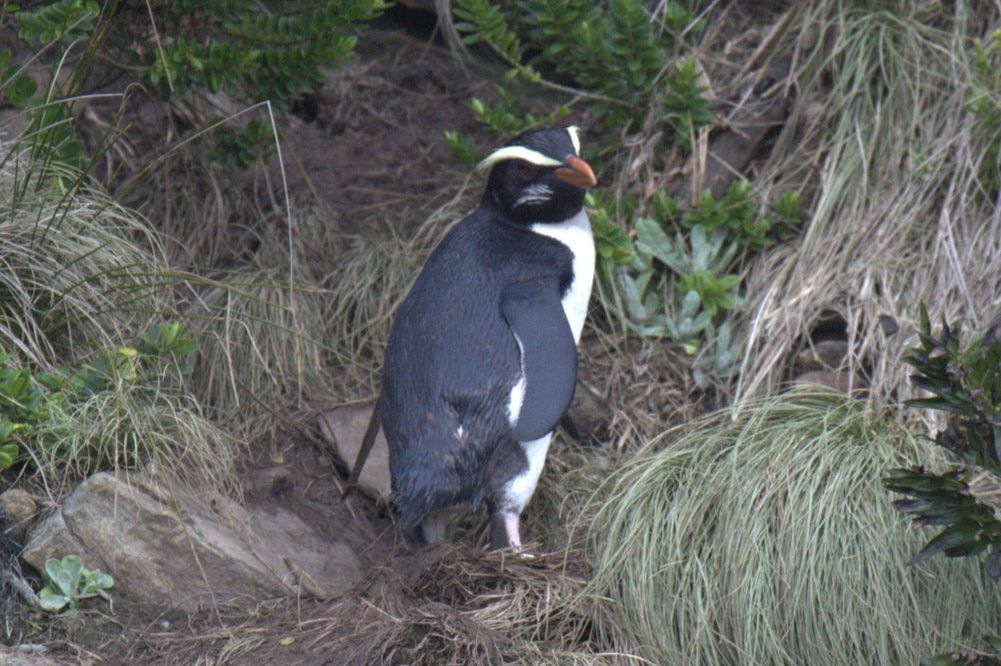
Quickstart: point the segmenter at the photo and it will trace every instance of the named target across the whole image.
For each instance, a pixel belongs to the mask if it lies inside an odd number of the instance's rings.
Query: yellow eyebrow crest
[[[541,167],[551,167],[560,166],[562,162],[544,155],[537,151],[521,146],[506,146],[495,151],[480,162],[476,168],[479,171],[484,171],[501,161],[512,159],[520,159]]]

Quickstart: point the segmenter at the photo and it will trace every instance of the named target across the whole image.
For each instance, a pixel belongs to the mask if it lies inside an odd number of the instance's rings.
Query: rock
[[[277,498],[290,495],[295,488],[295,484],[291,470],[283,466],[275,466],[258,472],[253,476],[252,483],[256,491],[264,496]]]
[[[578,382],[571,405],[561,421],[561,425],[566,429],[569,435],[579,442],[585,444],[597,444],[607,437],[612,417],[611,411],[607,402],[581,382]]]
[[[36,569],[42,570],[47,559],[76,553],[88,568],[99,569],[115,577],[113,593],[136,601],[193,612],[202,607],[229,604],[250,604],[260,597],[301,593],[324,597],[338,595],[361,579],[361,567],[357,556],[346,544],[326,541],[294,514],[281,508],[243,507],[219,493],[203,491],[197,493],[155,484],[134,475],[126,482],[104,472],[83,482],[60,509],[31,533],[22,557]]]
[[[840,371],[817,370],[803,373],[796,377],[793,382],[799,384],[818,384],[839,390],[845,393],[849,393],[849,384],[851,384],[851,394],[855,395],[865,392],[867,385],[863,378],[856,374]]]
[[[901,329],[895,318],[885,314],[879,316],[879,324],[885,336],[889,337],[894,335]]]
[[[44,646],[36,645],[6,646],[0,643],[0,666],[89,666],[93,664],[93,660],[82,658],[57,657],[46,654]]]
[[[819,340],[801,350],[796,357],[797,365],[802,371],[823,370],[835,369],[841,366],[848,353],[848,342],[844,339],[829,339],[825,340]]]
[[[34,519],[37,509],[37,505],[31,496],[23,490],[14,488],[0,494],[0,508],[5,510],[10,514],[12,525],[5,530],[14,540],[22,541],[28,527]]]
[[[350,471],[354,464],[371,416],[374,402],[340,407],[330,410],[321,416],[320,424],[323,435],[332,445],[337,456]],[[391,483],[388,448],[384,434],[380,428],[370,454],[362,469],[358,485],[363,492],[375,498],[388,500],[391,495]]]

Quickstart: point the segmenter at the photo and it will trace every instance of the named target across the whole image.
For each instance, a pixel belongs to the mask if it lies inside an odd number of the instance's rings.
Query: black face
[[[559,222],[570,218],[581,210],[584,203],[585,189],[566,181],[557,174],[557,170],[568,171],[566,164],[568,158],[577,158],[576,149],[568,131],[562,128],[548,128],[524,133],[507,142],[506,147],[519,146],[560,164],[554,165],[534,164],[529,153],[528,159],[511,158],[496,162],[490,174],[484,196],[484,204],[492,207],[509,219],[522,224],[541,222]]]

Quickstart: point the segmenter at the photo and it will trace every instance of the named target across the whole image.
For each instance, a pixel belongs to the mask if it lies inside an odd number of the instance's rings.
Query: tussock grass
[[[640,653],[655,663],[739,666],[743,664],[824,664],[837,665],[912,663],[943,650],[971,649],[1001,623],[997,587],[983,577],[976,562],[934,559],[914,568],[905,564],[928,536],[908,529],[906,520],[894,512],[879,479],[884,469],[931,460],[924,446],[886,412],[868,413],[864,404],[829,392],[795,392],[750,405],[735,422],[722,413],[668,433],[610,477],[586,509],[596,566],[589,592],[610,622],[601,626],[625,644],[642,646]]]
[[[81,188],[63,192],[16,158],[0,164],[0,349],[45,368],[75,357],[75,345],[82,341],[110,347],[134,336],[152,314],[167,307],[162,282],[154,278],[158,241],[141,219],[117,205],[100,191]]]
[[[223,283],[201,294],[187,313],[196,323],[201,348],[192,377],[195,393],[221,423],[246,422],[248,418],[302,404],[304,399],[322,392],[325,367],[322,346],[325,329],[320,296],[316,289],[298,285],[289,288],[287,270],[257,268],[252,266],[230,272]]]
[[[92,362],[95,356],[125,345],[135,344],[151,323],[173,318],[176,313],[176,289],[194,277],[167,267],[159,237],[144,218],[114,202],[83,173],[60,173],[57,166],[42,168],[17,144],[5,147],[7,158],[0,165],[0,353],[13,355],[15,365],[32,370],[58,370],[63,376]],[[72,483],[97,471],[146,469],[232,493],[238,492],[234,469],[238,443],[205,418],[194,398],[175,381],[147,369],[140,379],[121,380],[85,398],[54,393],[20,447],[32,462],[30,469],[55,500],[69,490]]]
[[[239,443],[205,418],[196,402],[190,397],[168,390],[119,386],[114,390],[98,392],[87,400],[53,405],[47,418],[34,429],[28,451],[49,494],[56,498],[68,491],[71,481],[85,478],[98,471],[109,470],[125,474],[135,470],[148,471],[152,478],[175,478],[199,487],[208,487],[232,494],[240,493],[234,466]]]
[[[871,4],[827,0],[808,4],[792,30],[793,73],[788,84],[798,94],[793,114],[759,184],[763,188],[804,190],[812,200],[813,216],[798,243],[760,257],[748,280],[749,345],[736,395],[738,405],[773,391],[785,379],[790,360],[825,311],[838,313],[846,320],[851,351],[847,366],[867,376],[873,403],[911,392],[903,358],[921,299],[928,303],[933,315],[962,316],[976,324],[986,323],[997,304],[997,276],[1001,267],[1001,202],[985,196],[982,164],[990,155],[968,110],[971,42],[1001,24],[996,4],[976,1],[954,5],[900,0]],[[880,316],[890,316],[900,324],[901,332],[889,338],[880,325]]]

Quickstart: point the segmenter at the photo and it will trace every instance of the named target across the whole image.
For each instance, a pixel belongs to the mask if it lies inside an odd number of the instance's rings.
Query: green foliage
[[[745,259],[775,242],[783,229],[790,229],[802,222],[803,215],[798,194],[786,193],[769,209],[759,212],[761,208],[748,183],[735,182],[723,197],[716,199],[707,190],[694,207],[683,210],[677,200],[659,191],[650,199],[652,217],[640,217],[635,222],[634,239],[617,237],[607,249],[607,239],[596,233],[600,276],[616,287],[623,301],[626,316],[631,328],[642,336],[665,337],[681,343],[690,355],[697,357],[697,368],[717,377],[726,378],[735,375],[741,345],[735,336],[735,313],[744,304],[739,292],[742,279],[736,271]],[[607,210],[599,210],[592,217],[592,222],[608,218]],[[613,254],[618,258],[614,262],[607,259]]]
[[[322,79],[321,68],[334,66],[351,57],[357,38],[346,32],[353,24],[370,20],[387,6],[382,0],[351,0],[347,2],[318,3],[307,0],[295,2],[265,2],[266,11],[250,0],[215,0],[203,3],[166,3],[159,18],[166,24],[180,26],[176,34],[167,36],[158,49],[139,48],[132,50],[152,83],[156,84],[164,96],[178,95],[190,88],[229,91],[246,97],[271,100],[282,105],[307,92]]]
[[[635,260],[635,252],[630,238],[616,222],[616,214],[613,208],[613,202],[592,191],[587,193],[585,202],[590,212],[589,216],[597,254],[597,270],[606,284],[614,283],[615,270],[618,266],[632,264]],[[624,215],[630,215],[635,203],[628,198],[620,198],[618,203],[630,210]]]
[[[70,554],[61,559],[48,559],[45,566],[44,575],[45,586],[39,591],[39,600],[42,610],[55,613],[65,609],[70,612],[75,611],[82,600],[98,596],[110,602],[110,598],[106,591],[114,587],[114,579],[109,575],[98,570],[90,570],[84,567],[79,556]]]
[[[230,165],[242,169],[249,168],[258,162],[262,155],[266,155],[273,146],[274,139],[270,125],[258,120],[252,120],[241,130],[223,126],[217,127],[207,139],[208,145],[207,154],[208,158],[218,163]],[[222,119],[216,118],[209,123],[212,124]]]
[[[474,140],[464,135],[456,130],[448,130],[444,132],[443,137],[446,146],[457,159],[467,165],[475,165],[481,160],[482,150]]]
[[[56,372],[32,372],[27,368],[14,367],[11,355],[0,355],[0,470],[8,467],[15,461],[20,451],[19,444],[37,448],[51,445],[33,438],[34,432],[52,417],[52,409],[64,409],[67,405],[82,403],[102,393],[112,392],[124,387],[131,391],[143,391],[146,385],[155,385],[158,391],[173,378],[175,382],[192,369],[185,359],[198,349],[198,343],[188,337],[185,326],[178,322],[155,324],[141,333],[138,348],[124,346],[102,351],[89,362],[74,370],[64,368]]]
[[[706,88],[698,85],[699,75],[695,59],[689,56],[681,65],[673,67],[672,76],[666,77],[667,89],[661,98],[662,108],[673,130],[675,142],[687,149],[691,149],[691,141],[697,129],[712,122],[712,114],[708,108],[708,102],[704,95]]]
[[[33,3],[34,9],[15,12],[15,24],[22,39],[41,42],[91,39],[91,47],[109,63],[118,63],[155,89],[165,99],[179,99],[190,90],[197,94],[222,90],[248,101],[270,100],[281,109],[311,90],[322,80],[322,69],[336,66],[351,57],[357,41],[352,28],[377,16],[387,5],[384,0],[350,0],[332,3],[298,0],[292,2],[240,0],[181,1],[148,5],[144,0],[128,0],[107,5],[103,11],[95,0],[57,0]],[[32,107],[30,136],[36,152],[41,145],[51,163],[78,170],[87,164],[65,105],[34,98],[34,84],[9,65],[9,53],[0,51],[0,94],[17,106]],[[269,127],[254,121],[243,130],[221,129],[209,145],[207,157],[245,167],[254,163],[259,155],[272,147]],[[86,79],[86,71],[72,72],[70,87]],[[77,68],[85,70],[95,58],[80,58]],[[72,95],[74,90],[59,90],[59,94]]]
[[[68,104],[56,102],[41,102],[28,112],[29,126],[27,135],[33,161],[40,166],[42,173],[54,176],[56,185],[64,192],[75,180],[87,162],[83,143],[76,132]]]
[[[0,101],[7,101],[17,108],[25,108],[38,87],[30,77],[21,73],[21,66],[11,63],[12,54],[9,49],[0,50]]]
[[[57,0],[32,11],[18,11],[15,15],[19,35],[22,39],[46,42],[61,40],[67,42],[89,36],[94,29],[101,10],[96,0]]]
[[[534,126],[555,124],[559,118],[567,115],[570,111],[566,105],[562,105],[545,117],[540,118],[525,110],[522,104],[503,88],[498,86],[496,90],[497,102],[490,105],[475,97],[471,102],[471,109],[475,117],[488,132],[499,138],[508,138]],[[468,164],[476,164],[484,151],[470,138],[455,130],[445,132],[444,138],[447,148],[461,161]]]
[[[709,122],[711,116],[695,80],[696,68],[693,59],[678,68],[667,68],[668,55],[680,47],[682,32],[688,27],[690,35],[698,30],[684,6],[675,2],[666,3],[664,30],[658,34],[642,0],[611,0],[601,3],[571,0],[457,0],[455,14],[460,20],[456,25],[467,44],[484,44],[510,65],[509,78],[519,76],[533,82],[577,94],[590,103],[592,111],[610,125],[638,124],[651,109],[664,104],[657,117],[670,126],[674,135],[687,137],[691,131]],[[576,88],[565,86],[561,81],[570,81]],[[551,74],[552,80],[544,77],[543,72]]]
[[[934,473],[921,468],[892,470],[884,479],[884,486],[889,490],[909,497],[893,503],[898,511],[914,514],[914,525],[944,526],[910,561],[916,563],[941,552],[948,557],[978,556],[985,553],[984,570],[992,579],[1001,576],[1001,523],[994,508],[979,499],[972,484],[976,475],[986,475],[994,484],[1001,484],[1001,342],[994,331],[973,337],[965,346],[961,343],[961,328],[943,322],[940,334],[933,336],[927,311],[922,304],[921,315],[920,345],[912,349],[906,361],[917,370],[912,379],[917,386],[931,393],[933,397],[908,401],[910,406],[940,410],[948,415],[946,427],[935,436],[935,443],[949,453],[957,463],[942,473]]]
[[[488,105],[476,97],[471,102],[471,108],[475,117],[489,131],[495,136],[505,138],[519,133],[527,128],[539,123],[539,119],[532,114],[525,111],[519,103],[504,88],[497,87],[498,102],[492,105]]]

